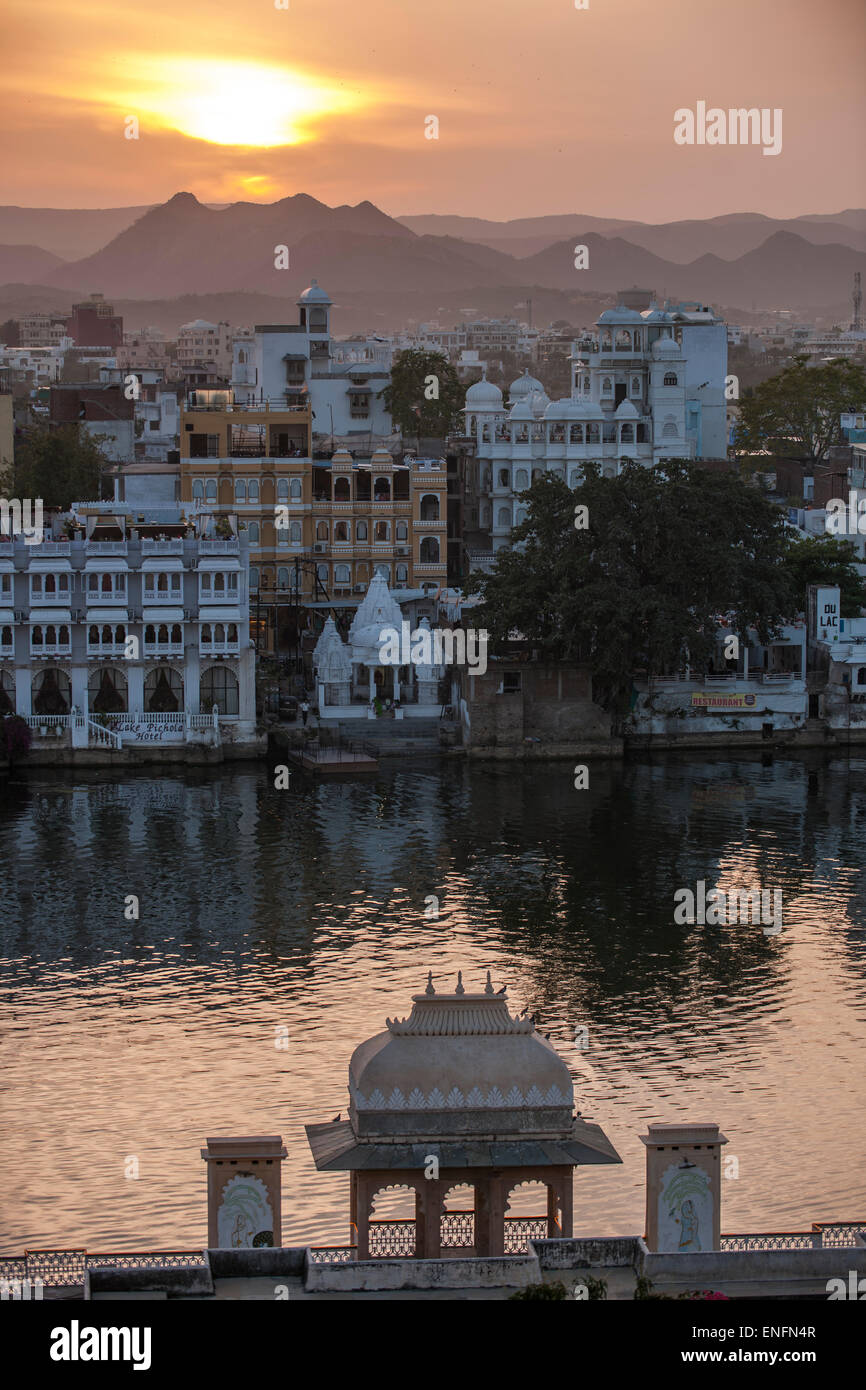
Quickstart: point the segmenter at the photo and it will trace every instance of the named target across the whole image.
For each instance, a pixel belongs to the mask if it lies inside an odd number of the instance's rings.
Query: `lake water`
[[[715,1121],[726,1132],[739,1174],[723,1183],[723,1231],[800,1230],[815,1220],[866,1218],[866,1165],[863,1154],[866,1021],[866,756],[786,758],[677,756],[591,768],[589,790],[575,790],[569,764],[489,765],[410,759],[383,762],[376,778],[276,790],[266,765],[163,774],[22,770],[0,786],[0,1003],[3,1025],[0,1241],[4,1253],[45,1246],[99,1249],[195,1248],[206,1243],[205,1167],[198,1153],[208,1135],[281,1133],[289,1150],[283,1173],[283,1243],[346,1243],[349,1179],[315,1172],[302,1126],[347,1111],[347,1063],[355,1045],[409,1010],[431,969],[440,989],[451,989],[461,968],[468,988],[507,983],[512,1013],[530,1005],[574,1072],[578,1109],[605,1128],[625,1164],[577,1171],[574,1227],[579,1234],[634,1234],[644,1230],[644,1150],[638,1137],[652,1120]],[[769,937],[757,926],[674,925],[673,894],[702,880],[727,889],[755,884],[783,891],[784,930]],[[428,895],[440,898],[439,921],[423,915]],[[139,921],[123,916],[128,895],[139,898]],[[588,1029],[588,1050],[573,1045],[578,1027]]]

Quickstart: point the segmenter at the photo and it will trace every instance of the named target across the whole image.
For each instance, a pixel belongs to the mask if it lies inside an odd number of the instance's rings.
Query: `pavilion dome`
[[[502,391],[493,383],[487,380],[487,367],[485,363],[482,368],[482,378],[468,388],[465,398],[465,407],[470,410],[477,411],[501,411],[503,407],[503,398]]]
[[[509,399],[513,404],[534,392],[544,392],[543,384],[529,374],[529,369],[525,368],[522,374],[509,386]]]
[[[314,652],[314,664],[316,668],[318,681],[327,684],[336,684],[350,681],[352,676],[352,662],[349,650],[340,637],[332,618],[329,616],[328,620]]]
[[[301,294],[297,302],[299,304],[324,304],[331,305],[332,301],[324,289],[320,286],[315,278],[311,280],[311,284]]]
[[[615,414],[618,419],[633,420],[639,418],[639,413],[632,402],[627,399],[623,399],[617,408]]]
[[[531,406],[526,398],[521,398],[513,405],[508,413],[508,419],[512,421],[525,421],[529,422],[534,420],[535,416]]]
[[[652,351],[653,358],[657,360],[662,359],[680,359],[682,355],[680,348],[675,339],[669,336],[664,336],[659,338],[653,343]]]
[[[597,325],[612,325],[643,324],[645,321],[641,313],[620,304],[613,308],[605,311],[600,315],[597,321]]]
[[[532,1020],[510,1016],[506,994],[493,992],[489,971],[484,993],[465,993],[460,974],[454,994],[436,994],[429,976],[426,993],[413,996],[413,1010],[406,1020],[386,1020],[387,1029],[364,1042],[352,1054],[349,1071],[350,1115],[356,1135],[414,1137],[419,1141],[459,1136],[564,1137],[572,1131],[573,1086],[569,1068],[550,1043],[539,1035]]]
[[[388,583],[382,575],[375,574],[362,601],[357,610],[350,626],[348,640],[351,651],[351,661],[369,666],[381,665],[381,634],[384,628],[394,629],[399,635],[403,618],[401,607],[389,590]]]
[[[523,398],[523,402],[528,406],[534,418],[538,419],[543,417],[550,400],[545,391],[541,390],[534,390],[529,394]]]

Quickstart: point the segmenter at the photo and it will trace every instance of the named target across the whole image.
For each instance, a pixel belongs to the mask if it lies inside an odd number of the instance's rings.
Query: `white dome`
[[[509,397],[512,404],[535,391],[544,392],[543,384],[535,378],[529,375],[529,369],[526,368],[521,376],[512,383],[509,389]]]
[[[537,418],[541,418],[550,402],[546,392],[543,390],[535,390],[524,398],[524,403],[528,405],[533,414]]]
[[[470,386],[466,392],[465,401],[466,408],[475,411],[503,410],[503,398],[502,391],[494,383],[487,381],[487,368],[484,364],[481,379]]]
[[[327,294],[318,283],[316,279],[312,279],[310,286],[305,289],[299,297],[298,304],[320,303],[330,305],[332,302]]]
[[[681,358],[681,351],[679,346],[674,339],[668,336],[664,336],[656,340],[652,347],[652,354],[654,359]]]
[[[520,399],[512,407],[508,414],[509,420],[516,421],[533,421],[535,417],[532,409],[529,403],[526,399]]]
[[[618,305],[614,308],[604,311],[597,320],[597,324],[604,325],[644,324],[644,319],[642,314],[635,310],[630,309],[622,305]]]
[[[615,413],[617,418],[630,420],[639,418],[639,413],[631,401],[623,398]]]

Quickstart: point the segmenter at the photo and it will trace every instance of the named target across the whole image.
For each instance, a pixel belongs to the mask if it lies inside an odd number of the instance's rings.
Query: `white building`
[[[626,457],[649,466],[665,458],[724,459],[727,452],[725,390],[727,343],[725,323],[709,310],[694,306],[639,311],[620,306],[604,312],[597,323],[598,335],[574,345],[572,356],[572,389],[569,398],[551,403],[540,382],[526,372],[511,385],[507,407],[500,390],[484,376],[466,392],[465,433],[475,441],[480,532],[489,537],[493,552],[508,544],[511,530],[527,512],[516,496],[545,472],[561,477],[572,489],[582,482],[584,465],[591,461],[600,464],[605,476],[617,476]]]
[[[255,670],[249,631],[246,540],[144,536],[109,504],[81,504],[82,538],[27,546],[21,538],[0,538],[0,714],[18,713],[32,726],[35,748],[103,748],[117,751],[128,745],[251,744],[255,739]],[[109,533],[124,539],[93,539]]]
[[[357,361],[331,338],[330,315],[332,301],[314,279],[298,300],[299,322],[295,325],[257,325],[250,341],[236,341],[231,383],[236,405],[254,405],[263,401],[284,407],[296,402],[312,404],[314,452],[317,439],[332,450],[336,440],[363,449],[368,441],[392,438],[392,420],[378,394],[389,384],[390,368],[376,358]]]

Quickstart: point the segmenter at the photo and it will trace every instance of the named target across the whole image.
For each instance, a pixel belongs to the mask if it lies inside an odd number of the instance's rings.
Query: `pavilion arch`
[[[14,674],[10,671],[4,669],[0,671],[0,717],[15,713],[15,683]]]
[[[71,706],[71,685],[68,673],[60,667],[48,666],[37,671],[33,676],[31,685],[32,697],[32,706],[34,714],[69,714]]]
[[[420,500],[420,519],[423,521],[435,521],[440,519],[440,500],[438,494],[423,494]]]
[[[150,668],[145,674],[144,689],[144,699],[145,713],[181,713],[184,708],[184,687],[182,673],[172,665],[161,663]]]
[[[625,349],[630,350],[632,347],[632,337],[631,332],[627,329],[620,329],[616,332],[615,339],[615,348],[619,350]]]

